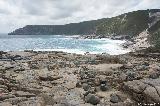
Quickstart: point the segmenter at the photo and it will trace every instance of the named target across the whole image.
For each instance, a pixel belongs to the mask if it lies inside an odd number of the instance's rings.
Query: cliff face
[[[130,36],[136,35],[140,33],[149,27],[153,26],[158,20],[159,19],[154,19],[157,15],[156,13],[160,11],[160,10],[156,9],[152,10],[141,10],[123,14],[122,15],[111,18],[106,18],[97,20],[87,21],[79,23],[74,23],[63,25],[28,25],[22,28],[16,30],[8,34],[15,35],[61,35],[65,34],[66,35],[91,34],[95,34],[102,35],[100,34],[107,35],[132,35]],[[156,20],[153,22],[151,22],[152,19]]]
[[[99,20],[87,21],[79,23],[74,23],[63,25],[28,25],[22,28],[16,30],[8,34],[11,35],[72,35],[87,34],[91,34],[95,33],[96,25],[97,25],[103,22],[103,19],[101,19]]]

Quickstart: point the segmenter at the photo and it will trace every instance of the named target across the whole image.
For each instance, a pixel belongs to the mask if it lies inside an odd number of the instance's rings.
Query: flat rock
[[[0,101],[2,101],[6,99],[12,98],[16,97],[14,95],[6,93],[7,94],[1,94],[0,97]]]
[[[20,97],[25,97],[30,98],[31,97],[35,97],[36,95],[32,93],[21,91],[16,91],[15,96]]]
[[[124,90],[130,94],[133,98],[134,99],[138,102],[153,103],[160,103],[160,78],[156,79],[149,79],[137,80],[133,81],[125,82],[123,86],[124,89],[122,90]]]

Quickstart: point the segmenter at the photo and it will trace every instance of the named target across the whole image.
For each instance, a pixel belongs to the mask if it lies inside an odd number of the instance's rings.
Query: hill
[[[160,9],[150,9],[146,10],[140,10],[127,13],[114,17],[110,18],[106,18],[95,20],[82,22],[78,23],[74,23],[63,25],[28,25],[22,28],[16,30],[8,34],[11,35],[88,35],[93,34],[105,37],[111,35],[129,35],[131,38],[136,36],[142,32],[146,30],[147,30],[150,36],[148,37],[150,43],[156,45],[156,47],[159,47],[160,45],[158,42],[160,41]]]

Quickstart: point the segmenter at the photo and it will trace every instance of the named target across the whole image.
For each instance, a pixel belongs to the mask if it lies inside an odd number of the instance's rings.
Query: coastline
[[[139,53],[134,52],[121,55],[97,54],[89,54],[81,55],[77,54],[60,52],[56,51],[39,51],[25,50],[27,51],[11,52],[0,52],[0,84],[1,82],[0,90],[1,98],[0,105],[4,106],[9,105],[18,105],[31,104],[37,106],[51,105],[55,106],[60,105],[67,105],[90,106],[100,104],[113,106],[118,105],[136,105],[139,103],[159,103],[160,101],[157,97],[159,94],[154,90],[159,90],[160,86],[159,85],[160,80],[159,76],[160,66],[159,61],[158,55],[150,55],[150,56],[143,52]],[[144,96],[144,98],[137,98],[137,96]],[[141,88],[145,87],[145,90],[141,89]],[[148,83],[153,85],[151,87]],[[142,92],[138,93],[137,91]],[[134,91],[134,95],[132,94]]]

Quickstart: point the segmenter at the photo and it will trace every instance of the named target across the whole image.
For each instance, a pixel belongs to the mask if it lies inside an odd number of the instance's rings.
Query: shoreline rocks
[[[97,55],[90,54],[84,55],[80,55],[68,53],[58,52],[43,52],[27,51],[25,52],[7,52],[2,54],[7,60],[0,59],[0,105],[28,106],[26,105],[30,104],[35,106],[54,105],[52,106],[64,105],[75,106],[73,105],[82,106],[91,106],[98,105],[96,106],[105,105],[115,106],[136,105],[141,101],[147,103],[159,102],[159,91],[160,65],[158,60],[154,57],[147,57],[148,54],[139,55],[138,53],[134,53],[116,56],[111,56],[107,54]],[[14,59],[10,59],[10,57],[14,57]]]

